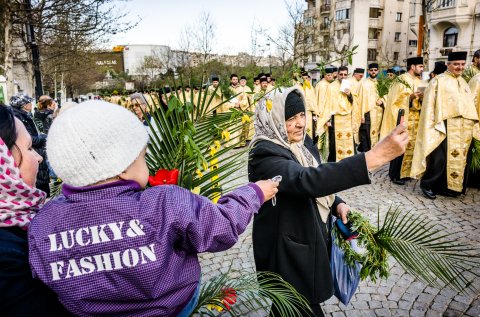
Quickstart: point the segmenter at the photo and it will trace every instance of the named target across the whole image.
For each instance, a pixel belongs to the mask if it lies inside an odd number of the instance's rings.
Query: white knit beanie
[[[148,134],[146,129],[134,114],[122,107],[108,102],[93,100],[79,104],[55,119],[49,131],[47,141],[47,156],[56,174],[67,184],[79,187],[90,185],[119,175],[129,167],[139,155],[148,142]]]

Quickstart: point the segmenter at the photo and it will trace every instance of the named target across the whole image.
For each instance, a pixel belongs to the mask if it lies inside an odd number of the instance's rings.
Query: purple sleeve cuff
[[[262,203],[263,205],[265,199],[264,195],[262,191],[258,185],[254,183],[248,183],[248,187],[249,186],[254,189],[259,199],[261,205]]]

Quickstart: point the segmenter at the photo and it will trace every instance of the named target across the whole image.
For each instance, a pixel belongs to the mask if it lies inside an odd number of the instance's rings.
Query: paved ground
[[[361,282],[356,294],[348,306],[343,305],[333,298],[323,304],[323,308],[326,314],[333,317],[354,316],[464,316],[480,317],[480,294],[466,296],[447,289],[437,289],[429,287],[409,275],[392,259],[391,264],[391,274],[388,280],[378,281],[374,283],[368,280]],[[366,213],[372,221],[376,219],[378,205],[383,212],[392,204],[399,204],[406,210],[412,209],[416,212],[428,215],[432,220],[437,221],[451,234],[451,238],[477,245],[480,245],[480,191],[476,189],[469,189],[466,195],[456,198],[439,197],[435,200],[429,200],[423,197],[416,181],[409,181],[406,186],[400,186],[390,183],[387,176],[388,168],[384,167],[373,174],[372,185],[362,186],[339,193],[343,199],[353,207]],[[233,267],[254,271],[253,251],[251,240],[251,224],[234,247],[224,252],[213,254],[201,254],[201,261],[204,280],[216,275],[220,270],[226,271],[233,261]],[[263,312],[247,313],[243,316],[265,316]],[[480,290],[480,277],[472,278],[474,283]],[[247,181],[246,175],[241,181]],[[476,274],[480,276],[480,267]],[[236,173],[246,173],[241,170]]]

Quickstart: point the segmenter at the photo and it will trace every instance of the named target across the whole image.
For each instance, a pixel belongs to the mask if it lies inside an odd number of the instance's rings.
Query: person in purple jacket
[[[88,101],[72,109],[53,122],[47,144],[47,154],[54,170],[64,182],[62,195],[46,204],[32,221],[29,230],[29,259],[33,275],[41,280],[56,293],[64,306],[77,316],[189,316],[198,299],[201,271],[197,254],[203,252],[215,252],[225,250],[233,246],[263,202],[272,198],[277,191],[278,183],[270,180],[247,184],[221,197],[217,203],[174,185],[159,186],[143,190],[147,183],[148,173],[145,157],[148,135],[145,128],[134,115],[122,107],[101,101]]]

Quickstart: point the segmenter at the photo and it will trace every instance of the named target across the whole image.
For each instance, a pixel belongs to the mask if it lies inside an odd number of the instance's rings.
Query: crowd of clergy
[[[395,77],[387,90],[378,88],[380,71],[378,63],[369,63],[366,78],[364,78],[364,69],[356,68],[350,78],[347,67],[326,68],[322,79],[314,86],[302,84],[307,105],[307,132],[315,140],[328,140],[328,162],[336,162],[360,152],[368,151],[382,138],[389,134],[397,124],[402,123],[408,127],[409,141],[405,154],[390,163],[389,176],[393,183],[403,185],[411,179],[420,179],[420,187],[425,197],[435,199],[437,195],[455,197],[465,192],[467,187],[480,187],[480,173],[471,168],[472,157],[475,153],[474,139],[480,142],[479,118],[480,114],[480,49],[474,53],[472,64],[466,68],[467,52],[453,52],[449,54],[447,62],[437,62],[428,81],[423,81],[424,62],[422,57],[407,58],[407,70],[402,74],[389,72],[386,77]],[[303,83],[310,81],[309,73],[303,72]]]

